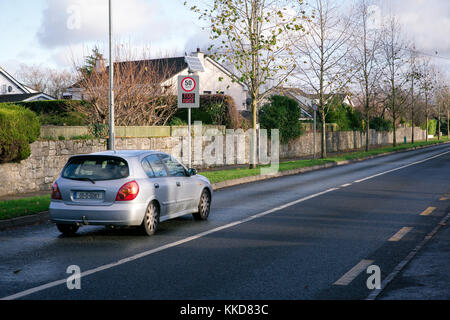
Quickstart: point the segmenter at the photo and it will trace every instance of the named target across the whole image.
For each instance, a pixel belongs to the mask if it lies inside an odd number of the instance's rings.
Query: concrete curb
[[[6,220],[0,220],[0,231],[6,230],[7,229],[20,227],[42,223],[49,221],[49,213],[47,210],[46,212],[38,213],[38,214],[20,217],[15,218]]]
[[[291,176],[305,173],[329,168],[351,164],[381,157],[393,154],[428,148],[438,145],[445,144],[450,144],[450,142],[445,142],[440,144],[436,144],[428,146],[416,147],[398,151],[389,152],[373,156],[371,156],[359,159],[342,161],[320,165],[279,172],[272,175],[264,175],[252,176],[220,182],[212,185],[214,191],[218,190],[244,184],[287,176]],[[0,220],[0,232],[7,229],[21,227],[45,222],[49,221],[49,211],[43,213],[6,220]]]

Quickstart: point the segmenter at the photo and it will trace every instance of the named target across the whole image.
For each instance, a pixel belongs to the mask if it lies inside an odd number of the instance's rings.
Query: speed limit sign
[[[178,108],[200,108],[199,82],[199,76],[193,75],[188,76],[178,76]]]

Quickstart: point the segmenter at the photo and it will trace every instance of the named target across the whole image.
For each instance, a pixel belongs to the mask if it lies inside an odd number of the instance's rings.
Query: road
[[[235,299],[364,299],[372,292],[367,287],[367,265],[377,265],[381,271],[381,279],[386,278],[393,270],[439,222],[449,209],[449,201],[442,201],[443,195],[450,192],[450,144],[382,157],[349,165],[223,189],[215,192],[210,220],[206,222],[196,222],[189,216],[162,223],[159,232],[153,237],[144,237],[132,229],[110,230],[100,227],[84,227],[76,237],[61,237],[53,225],[45,224],[0,232],[0,297],[13,299],[154,299],[158,300]],[[71,265],[78,265],[83,273],[80,290],[69,290],[66,285],[67,269]]]

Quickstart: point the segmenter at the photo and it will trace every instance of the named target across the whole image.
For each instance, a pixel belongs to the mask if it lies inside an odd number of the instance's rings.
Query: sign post
[[[195,75],[191,75],[187,76],[178,76],[178,108],[188,108],[188,167],[191,168],[191,159],[192,155],[191,148],[191,108],[200,108],[200,99],[199,80],[199,76]]]

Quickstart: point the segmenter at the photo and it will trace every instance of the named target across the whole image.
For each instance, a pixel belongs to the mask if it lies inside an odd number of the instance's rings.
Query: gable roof
[[[31,92],[28,87],[27,87],[19,82],[1,67],[0,68],[0,74],[1,74],[9,80],[21,90],[25,93],[31,93]]]
[[[27,93],[25,94],[14,94],[0,95],[0,103],[9,102],[24,102],[38,100],[55,100],[57,99],[44,93]],[[42,99],[39,98],[44,98]]]

